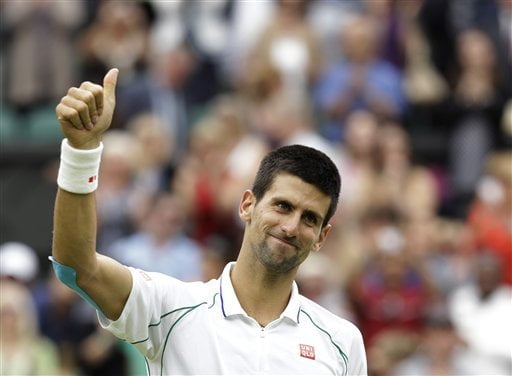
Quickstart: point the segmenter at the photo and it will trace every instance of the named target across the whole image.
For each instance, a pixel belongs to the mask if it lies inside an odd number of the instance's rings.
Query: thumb
[[[109,70],[107,74],[105,76],[103,81],[104,93],[104,99],[112,104],[115,103],[115,92],[117,81],[119,70],[116,68],[112,68],[114,69]]]

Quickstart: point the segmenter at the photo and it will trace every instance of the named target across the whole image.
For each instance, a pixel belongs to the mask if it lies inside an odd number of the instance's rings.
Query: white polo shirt
[[[263,328],[252,318],[247,315],[239,304],[230,279],[230,272],[234,263],[228,263],[220,278],[206,282],[184,282],[159,273],[149,273],[136,269],[130,268],[133,278],[133,287],[120,318],[116,321],[109,320],[99,314],[100,324],[115,335],[135,345],[145,357],[149,375],[192,374],[309,374],[366,375],[366,358],[361,333],[353,324],[336,316],[312,301],[300,295],[294,282],[290,302],[280,317]]]

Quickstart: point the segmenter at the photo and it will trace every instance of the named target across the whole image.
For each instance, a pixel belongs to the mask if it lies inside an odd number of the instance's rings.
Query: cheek
[[[274,212],[270,211],[257,211],[254,217],[259,226],[260,227],[265,229],[275,227],[280,225],[280,219],[278,214]]]
[[[315,229],[310,227],[304,226],[304,227],[301,231],[301,235],[300,235],[302,243],[305,247],[311,250],[313,250],[314,246],[318,241],[319,237],[318,233]]]

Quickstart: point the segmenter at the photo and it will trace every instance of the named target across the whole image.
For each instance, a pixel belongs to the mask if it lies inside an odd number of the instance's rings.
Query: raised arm
[[[120,316],[130,292],[132,284],[131,274],[128,269],[112,259],[96,253],[97,220],[95,194],[88,185],[95,184],[97,178],[94,174],[89,177],[83,174],[98,166],[102,146],[101,141],[102,134],[109,128],[115,106],[115,90],[118,73],[117,69],[112,69],[106,75],[102,86],[87,82],[82,83],[79,88],[71,88],[55,109],[63,133],[67,140],[67,144],[63,146],[58,182],[59,187],[55,204],[54,221],[54,232],[52,252],[54,267],[60,280],[97,306],[108,319],[115,320]]]

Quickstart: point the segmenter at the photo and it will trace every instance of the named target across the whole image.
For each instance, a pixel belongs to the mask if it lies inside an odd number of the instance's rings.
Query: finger
[[[101,85],[98,85],[88,81],[86,81],[81,84],[80,88],[88,91],[92,93],[94,98],[96,113],[97,116],[101,116],[101,115],[103,108],[103,89]],[[95,115],[91,112],[91,119],[94,125],[96,123],[97,119],[95,119]]]
[[[57,117],[59,121],[62,125],[70,125],[77,129],[84,129],[82,122],[77,110],[73,108],[67,106],[61,102],[56,108]]]
[[[59,122],[61,124],[64,126],[73,126],[73,124],[69,121],[67,119],[64,114],[66,112],[68,112],[63,108],[67,107],[61,103],[59,103],[56,107],[56,115]]]
[[[77,103],[75,108],[78,110],[83,121],[83,123],[88,129],[92,129],[92,120],[93,116],[97,116],[96,107],[96,103],[93,95],[90,91],[72,87],[74,88],[69,89],[68,94],[65,98],[70,97],[82,102],[82,104]],[[68,105],[73,107],[73,104],[68,104]]]
[[[76,110],[78,114],[82,124],[82,126],[89,130],[93,128],[90,117],[88,105],[83,101],[69,95],[67,95],[60,101],[66,106]]]
[[[115,103],[115,92],[117,81],[119,71],[117,68],[113,68],[106,74],[103,81],[104,93],[104,100],[108,100],[111,105],[113,110],[113,106]]]

